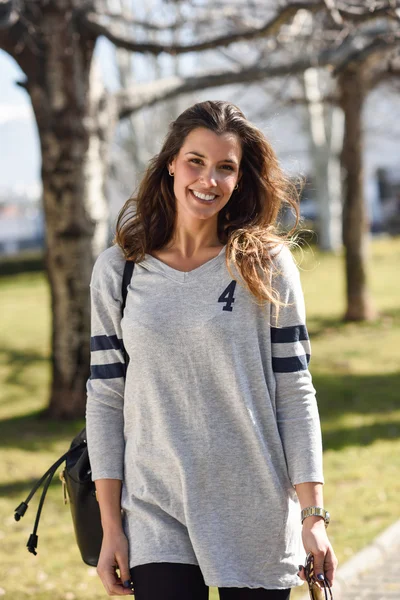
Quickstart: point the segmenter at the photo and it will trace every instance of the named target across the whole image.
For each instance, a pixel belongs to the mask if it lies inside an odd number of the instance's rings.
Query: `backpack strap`
[[[32,534],[29,537],[27,544],[28,550],[35,555],[37,554],[36,550],[38,543],[38,537],[37,532],[39,524],[41,513],[48,489],[55,473],[58,468],[66,459],[66,458],[76,450],[78,446],[70,449],[57,460],[36,483],[29,494],[25,501],[20,503],[18,507],[15,510],[14,519],[18,521],[23,517],[28,507],[29,502],[40,486],[44,481],[44,485],[38,507],[36,517]],[[82,443],[81,446],[85,444]]]
[[[122,280],[121,297],[122,295],[121,314],[121,319],[123,318],[126,301],[127,297],[128,289],[132,276],[134,268],[135,262],[126,260]],[[121,340],[122,347],[122,351],[124,356],[125,368],[125,376],[129,360],[129,356],[122,341]]]
[[[122,286],[121,294],[122,296],[121,315],[122,317],[126,305],[126,301],[128,289],[132,276],[135,262],[126,260],[125,264],[122,281]]]

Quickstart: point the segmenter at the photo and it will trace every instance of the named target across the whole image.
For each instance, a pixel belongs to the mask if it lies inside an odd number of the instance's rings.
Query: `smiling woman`
[[[208,219],[207,227],[217,231],[218,212],[227,204],[240,178],[239,167],[242,154],[240,139],[234,134],[229,132],[218,135],[214,132],[205,128],[196,128],[188,134],[178,154],[171,162],[169,166],[169,174],[175,177],[174,184],[174,193],[176,198],[177,218],[177,229],[186,228],[189,232],[193,230],[193,219]],[[203,212],[202,207],[209,206],[210,210]]]
[[[137,600],[207,600],[209,586],[218,587],[221,600],[288,600],[291,588],[300,584],[305,572],[298,566],[304,555],[301,544],[314,555],[316,574],[332,582],[337,562],[324,528],[328,520],[323,504],[322,444],[315,392],[308,368],[310,349],[299,275],[285,237],[277,233],[276,220],[283,201],[297,208],[293,193],[264,134],[250,123],[236,105],[210,101],[191,106],[172,123],[160,153],[151,160],[138,192],[123,208],[117,226],[116,245],[99,255],[91,280],[92,322],[92,342],[92,376],[88,383],[87,436],[93,479],[96,483],[104,536],[97,570],[110,595],[130,595],[132,586]],[[135,263],[121,320],[121,284],[127,260]]]

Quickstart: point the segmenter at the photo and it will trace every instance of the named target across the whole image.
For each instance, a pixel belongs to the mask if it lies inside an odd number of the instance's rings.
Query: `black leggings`
[[[136,600],[208,600],[209,594],[209,589],[206,585],[201,571],[198,565],[162,562],[164,563],[151,563],[135,566],[130,571]],[[270,590],[263,588],[230,588],[218,588],[220,600],[289,600],[290,589]]]

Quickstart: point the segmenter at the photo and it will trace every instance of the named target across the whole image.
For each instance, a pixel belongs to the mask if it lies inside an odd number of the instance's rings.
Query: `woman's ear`
[[[174,158],[173,160],[168,163],[167,167],[170,174],[173,174],[175,170],[175,165],[176,159]]]

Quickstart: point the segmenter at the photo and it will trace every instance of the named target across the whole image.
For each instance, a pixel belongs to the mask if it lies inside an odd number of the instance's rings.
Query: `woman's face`
[[[177,203],[178,218],[213,219],[217,219],[217,214],[228,202],[240,177],[240,163],[242,155],[240,140],[234,133],[226,133],[219,135],[205,128],[196,128],[188,134],[178,154],[168,166],[170,172],[174,174],[174,191]]]

